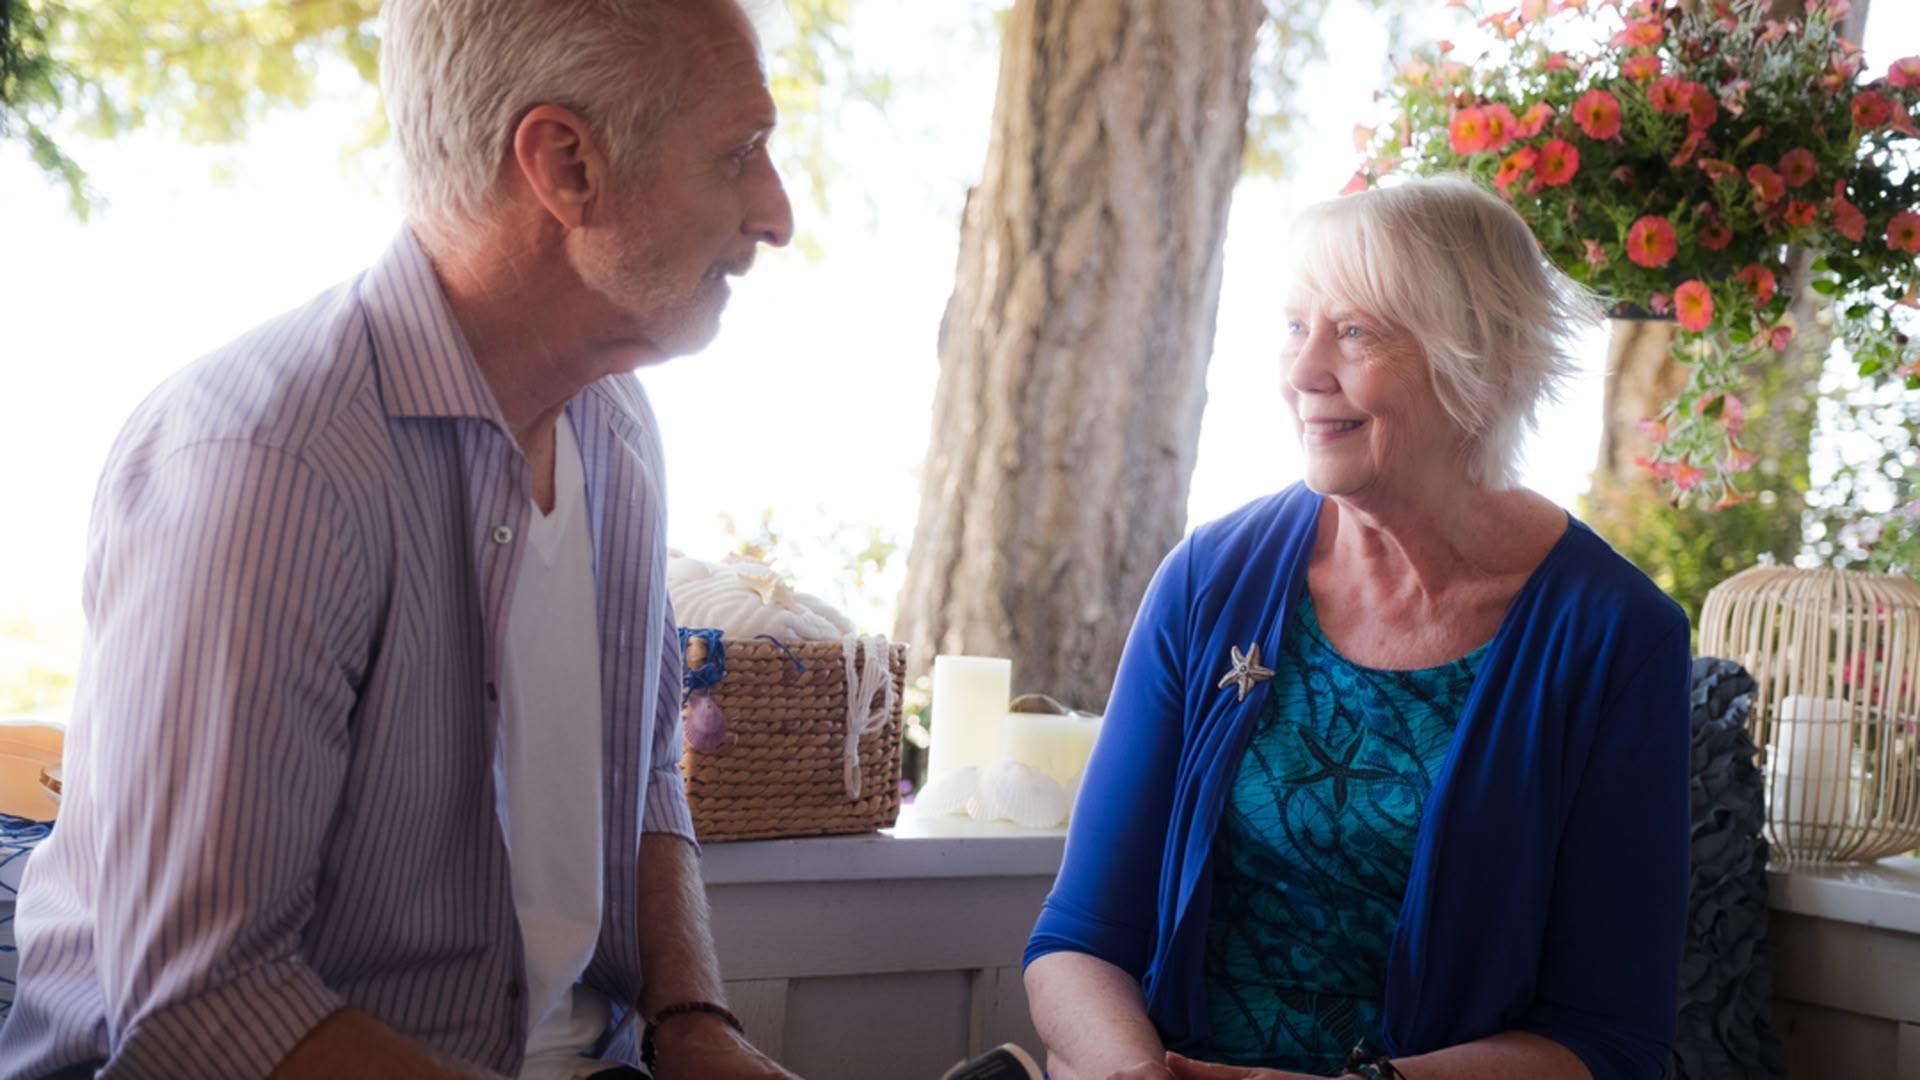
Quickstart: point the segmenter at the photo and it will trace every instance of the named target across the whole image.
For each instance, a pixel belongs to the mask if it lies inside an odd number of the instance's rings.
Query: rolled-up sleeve
[[[371,631],[370,584],[344,508],[318,473],[284,451],[225,440],[178,449],[162,460],[108,476],[96,512],[88,579],[89,644],[82,711],[92,734],[82,776],[68,778],[96,819],[90,842],[98,869],[94,940],[111,1057],[102,1076],[260,1077],[343,1002],[302,958],[302,933],[313,912],[323,844],[339,803],[349,756],[349,723]]]
[[[669,602],[662,634],[662,652],[651,744],[651,765],[648,778],[642,826],[643,832],[676,835],[695,842],[694,829],[680,766],[682,745],[681,712],[683,659],[672,609]]]
[[[1678,619],[1632,674],[1607,695],[1594,746],[1561,843],[1536,995],[1518,1027],[1561,1042],[1585,1063],[1595,1080],[1650,1080],[1664,1074],[1677,1020],[1679,973],[1685,931],[1689,866],[1689,648],[1686,621]]]
[[[1074,806],[1061,869],[1025,949],[1026,965],[1051,952],[1067,951],[1091,954],[1141,978],[1152,958],[1161,872],[1185,720],[1183,692],[1190,590],[1190,540],[1170,553],[1149,585],[1123,651],[1105,719]]]

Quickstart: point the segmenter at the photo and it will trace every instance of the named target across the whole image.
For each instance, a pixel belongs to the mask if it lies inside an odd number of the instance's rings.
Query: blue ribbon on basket
[[[679,627],[678,632],[682,656],[693,639],[705,641],[707,648],[707,661],[698,667],[686,669],[683,674],[683,705],[693,694],[710,691],[725,679],[727,670],[727,655],[722,630]],[[798,673],[805,673],[807,667],[788,646],[773,635],[763,633],[753,640],[767,640],[783,653],[794,666]]]
[[[806,665],[782,642],[771,634],[760,634],[754,640],[765,640],[771,643],[788,657],[789,661],[795,666],[797,673],[805,673]]]
[[[690,642],[696,638],[704,641],[707,646],[707,661],[699,667],[686,670],[683,676],[683,702],[694,693],[708,691],[724,680],[726,673],[726,650],[722,638],[723,632],[716,629],[699,629],[680,627],[678,631],[683,657]]]

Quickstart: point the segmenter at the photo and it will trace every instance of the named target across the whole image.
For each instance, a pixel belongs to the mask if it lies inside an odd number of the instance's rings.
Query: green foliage
[[[54,60],[48,39],[67,9],[62,5],[25,0],[0,0],[0,140],[17,138],[26,144],[31,159],[57,184],[67,190],[72,211],[84,221],[100,198],[89,186],[83,169],[66,153],[44,126],[61,104],[63,87],[72,81],[64,67]]]
[[[53,137],[56,130],[98,139],[115,138],[154,124],[196,143],[229,143],[242,138],[252,123],[278,107],[300,107],[311,101],[324,59],[340,56],[370,82],[377,76],[378,40],[373,31],[380,0],[285,0],[273,3],[197,3],[190,0],[98,0],[92,3],[62,3],[51,0],[2,0],[9,14],[1,47],[8,61],[4,95],[0,93],[0,138],[20,137],[51,180],[66,189],[75,214],[83,218],[102,201],[81,167]]]
[[[1789,373],[1771,364],[1744,372],[1757,392],[1749,420],[1761,490],[1755,499],[1713,511],[1696,505],[1677,505],[1652,474],[1641,472],[1622,477],[1597,472],[1593,489],[1581,499],[1580,516],[1686,609],[1690,622],[1697,627],[1706,594],[1726,578],[1759,562],[1791,564],[1802,554],[1802,510],[1809,491],[1809,453],[1816,411],[1804,403],[1804,388],[1785,386]]]
[[[241,141],[257,121],[278,109],[303,107],[312,101],[327,63],[343,59],[367,84],[377,84],[380,42],[376,30],[381,0],[223,0],[95,0],[85,4],[54,0],[0,0],[0,75],[0,139],[21,138],[50,180],[67,190],[74,213],[83,220],[103,202],[83,168],[55,139],[55,131],[109,140],[154,125],[199,144],[229,144]],[[846,38],[854,0],[788,0],[794,34],[769,57],[771,85],[782,110],[782,135],[776,142],[788,173],[804,176],[815,202],[824,208],[829,167],[827,118],[854,102],[882,107],[893,89],[889,77],[856,63]],[[353,149],[367,149],[386,140],[385,117],[375,111]]]
[[[1920,401],[1912,394],[1883,384],[1864,387],[1856,385],[1822,403],[1821,444],[1834,461],[1830,469],[1824,464],[1808,498],[1807,555],[1821,563],[1845,569],[1901,574],[1920,581]]]
[[[1265,0],[1267,17],[1256,45],[1250,94],[1247,138],[1243,158],[1244,173],[1284,179],[1296,129],[1312,97],[1302,93],[1302,78],[1314,75],[1314,64],[1328,59],[1322,29],[1328,22],[1335,0]],[[1397,15],[1414,5],[1414,0],[1359,0],[1368,9]]]
[[[77,682],[71,660],[80,650],[80,627],[77,616],[55,618],[22,610],[0,615],[0,718],[27,716],[57,718],[65,716],[70,710]]]
[[[832,118],[848,107],[860,105],[883,110],[895,91],[891,75],[857,61],[847,39],[855,0],[788,0],[785,6],[795,30],[791,38],[772,51],[769,61],[770,88],[781,111],[781,132],[776,142],[782,159],[782,171],[791,177],[802,177],[814,205],[823,211],[829,207],[828,182],[833,172],[829,147]]]

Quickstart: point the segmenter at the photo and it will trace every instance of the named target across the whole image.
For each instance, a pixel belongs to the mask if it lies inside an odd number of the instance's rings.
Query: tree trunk
[[[1614,319],[1609,321],[1609,342],[1600,448],[1594,485],[1623,483],[1644,477],[1645,471],[1632,463],[1635,456],[1652,450],[1636,426],[1641,418],[1653,417],[1686,386],[1688,371],[1670,356],[1677,324],[1668,321]]]
[[[993,132],[981,183],[967,198],[956,280],[939,339],[940,370],[918,520],[896,631],[923,672],[937,652],[1012,656],[1017,691],[1043,691],[1076,706],[1102,709],[1132,616],[1154,569],[1183,532],[1221,279],[1223,238],[1245,138],[1252,53],[1263,0],[1018,0],[1007,19]]]

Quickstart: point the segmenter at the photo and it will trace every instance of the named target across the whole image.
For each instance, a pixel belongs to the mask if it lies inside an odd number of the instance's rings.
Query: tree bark
[[[1156,566],[1183,532],[1221,281],[1222,245],[1245,136],[1252,56],[1263,0],[1018,0],[1008,16],[992,136],[982,180],[967,198],[955,286],[939,333],[940,374],[922,477],[921,507],[895,634],[913,645],[917,672],[938,652],[1012,656],[1017,691],[1043,691],[1076,706],[1102,709],[1134,611]]]
[[[1669,321],[1613,319],[1609,321],[1609,348],[1606,373],[1601,441],[1594,483],[1623,483],[1646,476],[1644,470],[1632,463],[1635,456],[1652,450],[1637,425],[1640,419],[1654,416],[1687,385],[1688,369],[1674,361],[1670,353],[1678,324]]]

